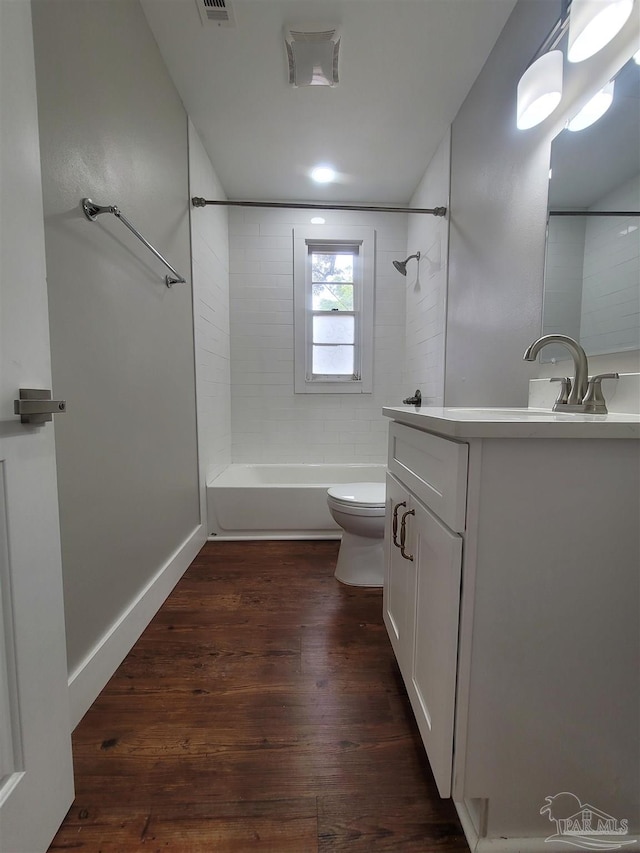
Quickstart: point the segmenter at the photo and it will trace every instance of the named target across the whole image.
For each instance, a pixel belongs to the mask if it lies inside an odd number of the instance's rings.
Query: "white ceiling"
[[[514,6],[516,0],[229,0],[237,23],[233,29],[202,24],[195,0],[140,0],[171,75],[229,198],[265,200],[310,200],[406,204],[416,188],[433,153],[462,104]],[[342,25],[338,87],[292,88],[288,82],[283,26],[311,24]],[[339,181],[329,186],[314,185],[307,173],[317,162],[331,162],[339,173]]]

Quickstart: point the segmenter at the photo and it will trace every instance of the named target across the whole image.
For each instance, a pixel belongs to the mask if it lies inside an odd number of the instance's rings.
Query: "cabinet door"
[[[411,663],[411,675],[407,682],[407,688],[419,728],[440,795],[447,798],[451,793],[453,743],[462,549],[462,539],[447,528],[430,512],[418,502],[414,501],[415,516],[409,519],[412,529],[408,539],[413,549],[411,553],[415,570],[415,609]]]
[[[409,492],[391,475],[387,474],[386,489],[387,499],[385,529],[385,573],[383,595],[383,613],[385,623],[395,655],[406,683],[411,675],[411,663],[414,607],[415,587],[415,575],[413,563],[402,556],[400,545],[401,522],[405,518],[405,536],[408,516],[404,516],[412,507],[412,500]],[[411,546],[407,541],[405,548],[405,555]]]

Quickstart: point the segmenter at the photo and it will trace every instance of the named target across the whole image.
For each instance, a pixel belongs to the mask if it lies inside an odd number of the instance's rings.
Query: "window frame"
[[[374,319],[375,229],[357,227],[327,228],[323,226],[294,227],[294,393],[373,393],[373,341]],[[311,256],[310,247],[318,251],[352,247],[357,248],[358,275],[354,274],[354,313],[355,320],[354,353],[354,377],[329,378],[323,376],[311,377],[310,371],[312,352],[312,324],[314,315],[322,316],[322,311],[313,312],[311,278]],[[344,312],[348,317],[353,312]]]

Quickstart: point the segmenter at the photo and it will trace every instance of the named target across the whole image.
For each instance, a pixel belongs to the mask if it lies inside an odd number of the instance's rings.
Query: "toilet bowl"
[[[328,489],[327,500],[329,511],[336,522],[343,529],[343,533],[334,577],[343,583],[358,586],[383,587],[384,567],[383,542],[385,519],[386,488],[384,483],[365,482],[340,484]]]

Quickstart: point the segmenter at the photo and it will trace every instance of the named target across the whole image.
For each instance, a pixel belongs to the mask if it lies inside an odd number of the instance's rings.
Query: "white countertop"
[[[591,415],[575,413],[562,414],[543,409],[523,408],[471,408],[420,406],[383,407],[383,415],[403,424],[451,438],[579,438],[640,439],[640,415],[610,413],[606,415]]]

